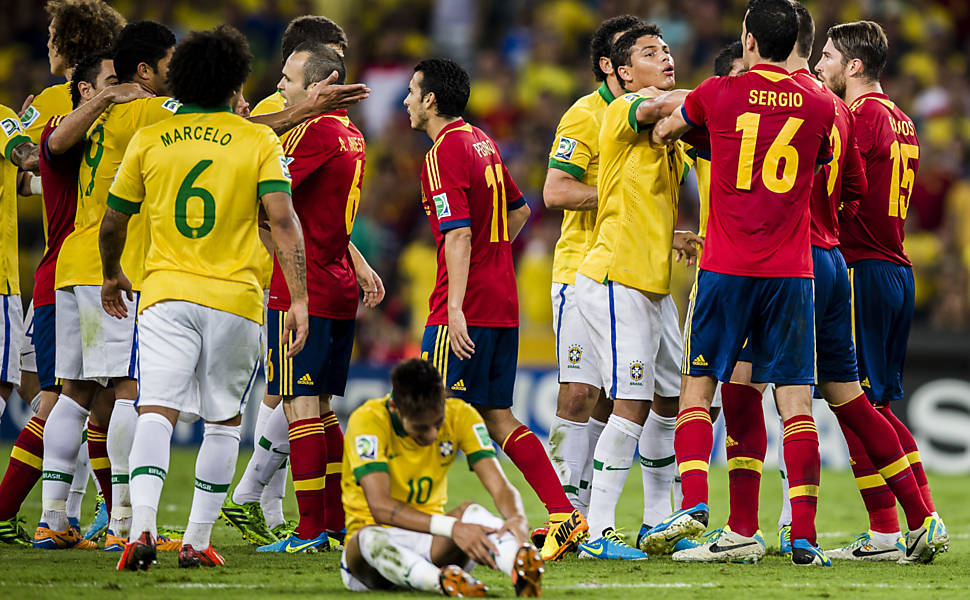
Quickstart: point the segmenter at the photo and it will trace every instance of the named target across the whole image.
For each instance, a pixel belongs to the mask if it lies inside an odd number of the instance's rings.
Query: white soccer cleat
[[[868,561],[896,561],[903,557],[903,550],[895,543],[887,543],[876,538],[871,530],[859,535],[843,547],[825,551],[825,555],[832,559],[841,560]]]
[[[738,534],[725,527],[720,533],[701,544],[694,547],[678,551],[673,553],[672,560],[680,562],[721,562],[756,563],[765,556],[765,543],[760,531],[749,537]]]

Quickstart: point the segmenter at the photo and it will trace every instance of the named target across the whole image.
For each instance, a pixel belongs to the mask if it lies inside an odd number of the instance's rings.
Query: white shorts
[[[55,376],[60,379],[75,380],[94,380],[104,384],[110,378],[137,378],[138,343],[136,324],[136,314],[139,295],[136,291],[133,302],[123,296],[129,315],[124,319],[118,319],[107,314],[101,305],[101,286],[80,285],[61,289],[55,290],[55,338],[58,342],[55,357]]]
[[[20,354],[24,336],[24,324],[23,309],[19,295],[0,295],[0,382],[4,382],[19,386],[21,379]]]
[[[681,376],[680,369],[683,351],[677,308],[671,296],[651,297],[640,291],[615,282],[598,283],[582,275],[577,275],[576,292],[579,307],[591,339],[604,388],[610,398],[628,400],[653,400],[655,394],[664,397],[677,397],[680,393]]]
[[[24,319],[23,326],[24,333],[20,350],[20,368],[22,372],[26,372],[37,373],[36,353],[33,341],[33,330],[34,308],[32,299],[28,306],[27,312]]]
[[[393,546],[404,547],[417,553],[424,559],[431,563],[430,553],[433,538],[432,534],[413,531],[394,527],[384,527],[384,530],[388,535]],[[341,557],[340,565],[341,575],[343,583],[348,590],[357,592],[373,590],[352,574],[347,566],[346,557],[346,544]]]
[[[268,313],[269,289],[264,291],[264,318],[263,323],[260,329],[261,334],[260,363],[261,368],[259,369],[254,383],[251,387],[248,402],[262,402],[266,391],[266,373],[268,373],[268,368],[267,363],[268,359],[267,350],[265,346],[268,334],[267,326],[268,324]]]
[[[553,282],[552,288],[553,326],[556,337],[557,359],[560,383],[581,383],[597,387],[601,386],[600,372],[592,348],[592,343],[576,302],[575,286]]]
[[[148,307],[139,315],[139,398],[136,405],[166,407],[213,422],[225,421],[242,413],[259,366],[261,345],[259,324],[246,318],[223,311],[184,301],[164,301]]]

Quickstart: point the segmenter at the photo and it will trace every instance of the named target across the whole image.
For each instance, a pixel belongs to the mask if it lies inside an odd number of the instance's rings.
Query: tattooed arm
[[[101,291],[102,305],[105,311],[110,315],[120,319],[126,318],[128,313],[127,306],[122,297],[122,291],[126,295],[129,301],[133,301],[132,285],[122,270],[120,260],[125,246],[130,215],[112,208],[108,207],[102,220],[99,237],[99,242],[103,274],[103,282]]]
[[[291,303],[286,315],[284,337],[290,339],[287,358],[292,357],[300,351],[305,343],[308,331],[308,301],[306,285],[306,256],[301,224],[293,208],[290,194],[286,192],[270,192],[262,195],[261,200],[269,222],[277,258],[289,290]],[[290,332],[294,332],[296,337],[289,337]]]
[[[24,171],[31,171],[35,173],[39,173],[39,158],[40,148],[32,142],[27,141],[14,148],[11,152],[11,161]]]

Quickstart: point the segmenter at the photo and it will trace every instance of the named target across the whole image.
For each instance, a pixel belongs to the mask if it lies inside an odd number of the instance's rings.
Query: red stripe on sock
[[[542,444],[527,426],[521,425],[508,436],[503,446],[503,450],[522,473],[525,478],[545,506],[549,514],[570,513],[574,510],[566,496],[559,479]]]
[[[678,415],[674,441],[675,456],[679,467],[685,462],[698,460],[709,464],[713,443],[713,431],[709,411],[702,407],[693,407],[682,410]],[[697,469],[681,472],[681,485],[683,496],[682,509],[694,507],[697,503],[708,503],[708,483],[706,471]]]
[[[6,472],[0,485],[0,520],[7,520],[15,517],[25,499],[42,474],[41,470],[11,457]],[[34,416],[23,429],[13,445],[41,460],[43,456],[43,439],[42,432],[46,421]],[[37,429],[42,433],[39,437],[36,433]]]
[[[807,539],[813,546],[817,543],[816,538],[815,519],[817,507],[817,495],[807,495],[791,496],[793,490],[802,486],[819,486],[820,459],[818,449],[818,437],[812,417],[808,415],[800,415],[784,421],[785,430],[791,432],[785,434],[783,440],[784,457],[787,469],[792,512],[791,539]]]
[[[726,443],[726,454],[729,465],[730,513],[728,524],[732,531],[745,536],[752,536],[758,531],[758,513],[761,472],[746,468],[730,468],[731,459],[752,458],[763,464],[767,448],[767,437],[762,406],[762,395],[754,387],[739,384],[725,383],[721,388],[723,404],[723,411],[728,439]]]
[[[322,416],[325,426],[325,434],[327,454],[328,473],[326,477],[325,500],[325,526],[328,531],[339,531],[345,528],[345,515],[342,500],[342,476],[341,471],[344,439],[342,430],[332,410]]]
[[[909,430],[892,411],[888,403],[878,408],[878,412],[883,415],[896,432],[903,451],[908,455],[912,452],[919,452],[915,439]],[[935,512],[935,507],[927,478],[921,461],[911,461],[910,465],[923,499],[924,504],[930,512]]]
[[[325,477],[327,465],[327,448],[321,419],[317,417],[296,421],[289,424],[290,438],[290,466],[295,489],[299,482]],[[299,524],[296,530],[297,538],[308,540],[318,537],[325,529],[325,488],[310,490],[295,490],[300,516]],[[307,426],[319,426],[319,432],[308,432]],[[297,432],[293,431],[302,428]]]
[[[100,468],[94,468],[95,459],[108,459],[107,446],[106,439],[108,428],[95,425],[88,421],[88,437],[87,442],[89,457],[94,474],[99,484],[101,492],[105,500],[106,507],[110,515],[112,507],[112,500],[111,471],[110,462],[106,467]]]

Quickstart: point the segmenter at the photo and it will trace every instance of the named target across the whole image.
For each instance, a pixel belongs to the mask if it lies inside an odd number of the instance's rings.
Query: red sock
[[[90,465],[99,484],[109,515],[112,507],[111,480],[111,466],[107,451],[107,427],[102,427],[95,425],[89,421],[87,429],[87,442]]]
[[[752,536],[758,531],[758,506],[761,474],[767,448],[767,437],[762,406],[762,395],[752,386],[725,382],[722,386],[723,411],[727,432],[726,453],[729,472],[730,512],[728,523],[731,530],[743,536]]]
[[[325,440],[323,421],[318,417],[296,421],[289,424],[290,458],[291,472],[300,515],[299,525],[296,530],[296,537],[305,540],[312,540],[325,531],[325,487],[327,464],[327,448]]]
[[[545,506],[551,520],[557,521],[566,519],[574,509],[566,496],[559,479],[541,443],[528,427],[521,425],[503,441],[502,449],[521,472]]]
[[[325,526],[328,531],[339,532],[345,528],[345,516],[342,501],[342,464],[344,439],[338,420],[332,411],[323,415],[322,419],[324,424],[327,453],[327,470],[325,492]]]
[[[700,503],[708,503],[708,485],[707,476],[711,452],[713,447],[713,430],[709,411],[702,407],[692,407],[680,411],[676,420],[674,443],[675,453],[681,480],[683,498],[681,509],[690,508]]]
[[[930,512],[925,505],[918,485],[892,425],[876,411],[863,393],[847,403],[832,407],[840,423],[851,429],[861,441],[872,464],[877,470],[891,490],[894,497],[892,508],[895,513],[895,500],[898,499],[904,511],[910,530],[918,529]]]
[[[788,473],[789,493],[792,513],[791,540],[806,539],[813,545],[817,544],[815,523],[820,475],[820,458],[818,450],[818,433],[811,415],[800,415],[784,421],[783,450]]]
[[[894,429],[914,475],[926,508],[931,512],[935,512],[935,507],[932,498],[928,481],[923,467],[915,440],[908,428],[900,421],[892,411],[889,404],[878,407],[878,412],[883,415]]]
[[[872,531],[882,533],[895,533],[900,531],[895,497],[890,489],[871,461],[860,438],[839,418],[839,423],[848,445],[851,467],[864,504],[869,516],[869,527]]]
[[[33,416],[24,427],[14,444],[7,469],[0,486],[0,520],[8,520],[15,517],[25,499],[42,474],[43,448],[43,433],[45,420]]]

